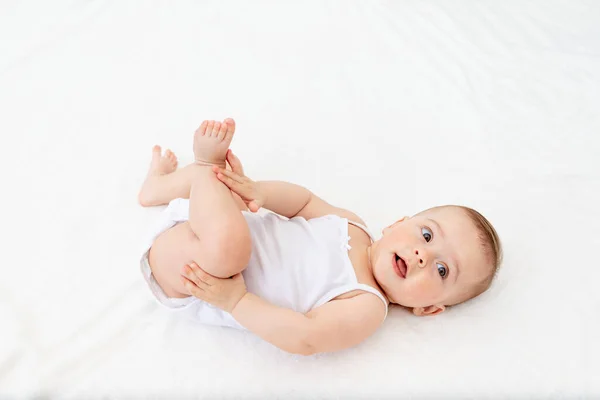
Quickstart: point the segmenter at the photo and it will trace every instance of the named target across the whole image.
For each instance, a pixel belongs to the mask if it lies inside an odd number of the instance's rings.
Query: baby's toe
[[[200,126],[197,131],[202,135],[204,135],[206,131],[208,124],[209,121],[208,120],[204,120]]]
[[[235,131],[235,123],[234,119],[230,118],[226,118],[224,121],[229,127],[232,132]]]
[[[221,123],[219,122],[215,122],[213,128],[211,136],[213,137],[217,137],[221,126]]]
[[[233,119],[229,118],[228,118],[224,121],[227,125],[227,129],[228,128],[224,136],[223,140],[225,140],[230,142],[235,132],[235,123]]]
[[[218,138],[219,140],[223,140],[227,132],[228,128],[228,124],[224,122],[223,122],[220,127],[218,134]]]
[[[206,135],[211,137],[214,126],[214,120],[213,122],[212,120],[208,122],[206,129]]]
[[[152,148],[152,154],[151,165],[156,165],[160,162],[162,149],[161,148],[160,146],[156,145]]]

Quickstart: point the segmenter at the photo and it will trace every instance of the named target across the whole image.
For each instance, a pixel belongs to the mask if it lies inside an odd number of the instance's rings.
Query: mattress
[[[0,160],[2,179],[2,261],[0,265],[0,398],[173,398],[600,398],[600,293],[599,289],[600,205],[600,4],[593,1],[314,1],[298,2],[77,0],[45,2],[7,0],[0,3],[0,132],[4,146]],[[418,317],[393,306],[383,327],[361,345],[341,352],[304,357],[287,354],[247,332],[197,325],[170,314],[155,303],[139,271],[140,242],[162,208],[142,208],[135,202],[155,143],[174,150],[182,165],[192,160],[192,133],[202,120],[235,117],[238,129],[232,146],[252,179],[284,180],[303,185],[329,202],[359,214],[379,238],[382,229],[399,218],[439,204],[464,204],[478,209],[495,224],[505,248],[505,261],[488,293],[435,317]]]

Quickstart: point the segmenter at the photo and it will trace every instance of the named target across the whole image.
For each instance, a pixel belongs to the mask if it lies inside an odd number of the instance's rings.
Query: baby
[[[490,286],[501,259],[501,248],[497,233],[487,219],[476,211],[463,206],[442,206],[426,210],[411,217],[404,217],[384,229],[382,238],[375,241],[360,217],[349,211],[329,204],[305,188],[290,183],[275,181],[253,181],[245,176],[240,161],[229,149],[235,130],[235,123],[231,118],[222,122],[204,121],[195,133],[193,147],[195,163],[177,170],[177,159],[169,149],[162,155],[160,146],[154,146],[149,173],[138,196],[141,206],[168,205],[144,246],[141,269],[152,292],[161,304],[203,323],[249,330],[284,351],[304,355],[335,351],[355,346],[375,332],[385,319],[389,303],[397,304],[411,309],[418,316],[437,315],[449,307],[476,297]],[[256,213],[262,207],[272,212]]]

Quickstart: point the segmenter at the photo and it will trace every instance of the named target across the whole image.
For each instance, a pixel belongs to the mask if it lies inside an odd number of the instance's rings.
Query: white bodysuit
[[[273,213],[261,214],[242,212],[249,226],[252,244],[251,258],[247,267],[242,273],[248,291],[257,295],[275,305],[305,313],[328,302],[339,295],[355,290],[363,290],[374,294],[382,300],[387,310],[387,302],[381,293],[375,288],[358,282],[348,254],[349,246],[348,223],[355,225],[362,229],[373,239],[371,235],[364,226],[335,215],[328,215],[308,220],[301,217],[287,219]],[[230,314],[194,297],[189,297],[180,299],[167,297],[152,275],[147,256],[152,243],[158,235],[178,223],[189,220],[189,199],[175,199],[165,209],[144,245],[141,261],[141,269],[145,279],[158,302],[175,312],[181,313],[201,323],[244,329]]]

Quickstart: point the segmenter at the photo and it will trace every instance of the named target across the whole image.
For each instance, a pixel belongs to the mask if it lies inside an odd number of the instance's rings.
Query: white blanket
[[[0,98],[2,246],[0,269],[0,398],[48,397],[70,399],[93,398],[432,398],[567,397],[596,398],[600,396],[600,293],[599,289],[600,208],[600,4],[593,1],[377,1],[197,2],[80,0],[41,2],[8,0],[0,3]],[[202,120],[232,116],[239,126],[232,146],[253,179],[280,179],[302,184],[330,202],[358,213],[375,233],[398,218],[438,204],[459,203],[479,209],[496,225],[505,246],[506,260],[490,292],[434,318],[418,318],[393,307],[384,328],[358,347],[335,354],[304,357],[287,355],[249,333],[188,324],[169,315],[154,303],[139,272],[139,242],[159,209],[141,209],[135,201],[155,143],[173,149],[183,164],[191,160],[192,132]]]

